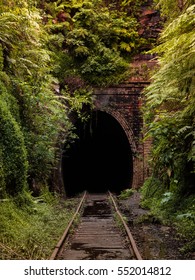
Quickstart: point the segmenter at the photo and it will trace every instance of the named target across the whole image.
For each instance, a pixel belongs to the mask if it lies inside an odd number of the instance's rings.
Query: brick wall
[[[144,88],[149,82],[139,81],[141,82],[129,82],[126,84],[122,84],[118,86],[106,88],[96,88],[94,91],[94,109],[106,112],[112,116],[117,120],[124,130],[128,139],[131,149],[133,156],[133,179],[132,188],[139,188],[143,183],[144,178],[146,173],[146,162],[144,162],[144,157],[145,159],[147,153],[146,148],[143,143],[143,119],[141,109],[141,104],[142,92]]]

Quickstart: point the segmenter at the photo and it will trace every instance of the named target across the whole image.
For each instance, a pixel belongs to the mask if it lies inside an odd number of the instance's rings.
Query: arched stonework
[[[140,147],[137,147],[134,138],[135,140],[134,135],[132,130],[131,127],[129,127],[127,122],[120,113],[111,109],[107,107],[102,110],[100,108],[99,111],[105,112],[109,114],[116,119],[123,129],[128,139],[131,149],[133,157],[132,156],[133,162],[133,167],[132,182],[131,186],[128,187],[137,188],[141,185],[143,180],[142,167],[143,163],[137,155],[139,154],[139,151]]]
[[[133,182],[131,187],[135,188],[139,188],[143,184],[144,176],[144,156],[143,154],[144,148],[142,140],[143,136],[142,135],[143,123],[142,114],[140,108],[140,103],[141,93],[145,85],[144,83],[134,82],[136,83],[131,83],[114,87],[99,89],[94,89],[94,110],[106,112],[116,119],[123,129],[128,139],[130,147],[132,152],[133,158]]]
[[[129,143],[131,147],[131,150],[134,156],[136,154],[137,150],[136,144],[134,140],[134,135],[132,130],[128,125],[128,124],[121,114],[119,112],[112,110],[111,109],[107,107],[108,108],[101,110],[100,108],[99,111],[105,112],[109,114],[116,119],[123,129],[128,139]]]
[[[101,111],[106,113],[113,117],[117,121],[124,131],[128,140],[129,144],[132,154],[132,164],[130,167],[131,176],[132,179],[129,187],[136,188],[136,189],[142,186],[146,172],[147,166],[143,159],[147,156],[147,151],[148,149],[143,142],[143,125],[142,114],[140,109],[141,103],[140,101],[141,97],[141,93],[143,89],[146,85],[146,83],[136,82],[132,83],[106,88],[98,88],[94,89],[93,98],[94,96],[93,109],[95,111]],[[62,170],[61,172],[62,163],[60,159],[58,169],[55,169],[53,180],[55,184],[53,188],[62,192],[65,188],[62,178]]]

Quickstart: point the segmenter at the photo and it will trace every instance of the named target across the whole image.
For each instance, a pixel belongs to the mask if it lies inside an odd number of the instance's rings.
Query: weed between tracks
[[[10,198],[0,202],[0,259],[48,259],[65,228],[71,218],[77,203],[77,199],[65,200],[62,201],[59,197],[54,196],[45,189],[39,197],[33,198],[28,194],[29,203],[27,204],[20,205],[14,200]]]
[[[117,213],[113,213],[115,214],[113,216],[117,226],[124,234],[125,232],[124,225],[123,224]],[[126,217],[123,216],[123,217],[126,221]]]
[[[113,217],[115,221],[117,226],[121,231],[124,235],[126,231],[125,230],[123,223],[120,218],[116,212],[114,208],[113,203],[111,199],[112,198],[109,198],[109,202],[113,213]],[[125,222],[127,222],[127,218],[123,215],[122,215]]]

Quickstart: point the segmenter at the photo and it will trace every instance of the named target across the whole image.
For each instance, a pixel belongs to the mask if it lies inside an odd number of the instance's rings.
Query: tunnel
[[[94,111],[88,121],[84,123],[80,121],[75,122],[76,131],[75,131],[78,137],[74,142],[67,147],[67,144],[64,148],[62,159],[62,174],[66,195],[70,197],[74,196],[86,190],[91,193],[101,193],[109,190],[117,194],[118,194],[123,190],[132,186],[133,163],[131,148],[127,137],[123,129],[117,120],[109,114],[101,111]]]

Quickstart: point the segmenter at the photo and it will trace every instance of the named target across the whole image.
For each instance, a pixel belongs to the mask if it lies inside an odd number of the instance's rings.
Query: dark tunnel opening
[[[65,189],[67,196],[73,196],[85,190],[92,193],[105,192],[109,189],[109,190],[118,194],[126,188],[131,187],[133,170],[133,165],[131,149],[128,139],[123,129],[116,119],[104,112],[98,111],[97,112],[93,112],[91,117],[87,123],[83,123],[79,121],[76,124],[76,131],[78,138],[69,148],[65,148],[62,159],[62,172]]]

